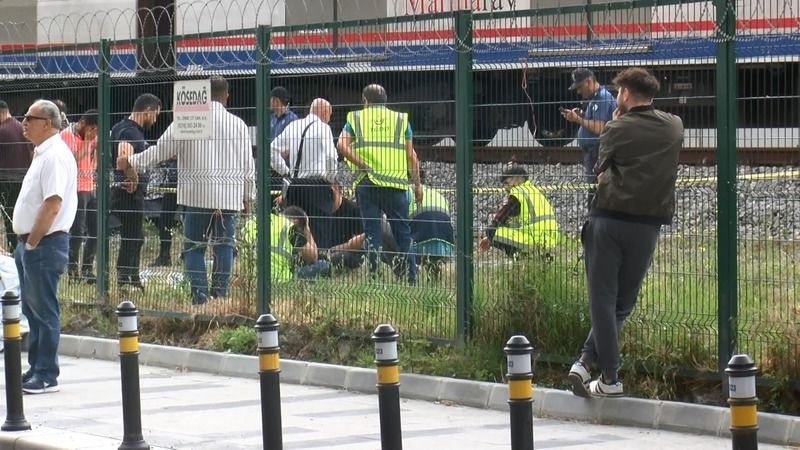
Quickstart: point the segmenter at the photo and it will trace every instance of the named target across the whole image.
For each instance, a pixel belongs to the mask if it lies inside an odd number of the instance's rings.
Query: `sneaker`
[[[28,370],[22,374],[22,382],[25,383],[26,383],[32,379],[34,375],[34,373],[32,369],[30,369]]]
[[[22,389],[24,393],[33,394],[38,394],[58,392],[60,389],[57,382],[52,382],[52,383],[40,380],[40,379],[34,376],[27,382],[23,383]]]
[[[589,387],[589,391],[593,397],[620,397],[624,395],[622,382],[618,381],[611,383],[606,383],[601,377],[596,380],[590,382]]]
[[[572,385],[572,391],[574,395],[585,398],[590,398],[591,394],[589,388],[591,377],[589,370],[580,361],[576,361],[572,366],[568,375],[568,380]]]

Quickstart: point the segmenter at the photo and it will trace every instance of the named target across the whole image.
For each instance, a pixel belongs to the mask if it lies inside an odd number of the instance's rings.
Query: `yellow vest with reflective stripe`
[[[271,280],[276,281],[287,280],[291,278],[291,261],[293,248],[289,239],[289,233],[292,226],[291,222],[283,216],[274,214],[270,214],[270,243],[271,247],[270,262]],[[256,220],[250,218],[244,228],[242,239],[248,248],[255,250],[255,246],[257,241],[257,235]]]
[[[514,197],[520,203],[520,215],[512,217],[506,225],[498,227],[495,234],[495,240],[523,250],[536,248],[547,249],[554,247],[558,242],[559,238],[558,225],[551,205],[542,192],[529,181],[525,182],[511,189],[510,196]]]
[[[423,197],[423,201],[418,209],[414,196],[413,191],[409,189],[410,196],[409,209],[409,218],[413,219],[416,216],[424,212],[431,211],[437,211],[450,215],[449,204],[446,198],[437,190],[424,185],[422,185]]]
[[[396,112],[381,106],[371,106],[361,110],[348,113],[347,121],[353,129],[354,135],[351,147],[356,155],[368,166],[367,170],[358,174],[355,179],[356,186],[366,175],[374,185],[406,190],[408,186],[408,167],[405,146],[405,137],[408,124],[408,114]]]

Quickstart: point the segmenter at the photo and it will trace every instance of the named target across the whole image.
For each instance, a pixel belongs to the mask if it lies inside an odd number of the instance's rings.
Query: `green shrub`
[[[234,328],[228,328],[221,330],[214,340],[214,349],[220,351],[224,351],[241,354],[254,354],[257,347],[257,340],[254,328],[244,325]]]

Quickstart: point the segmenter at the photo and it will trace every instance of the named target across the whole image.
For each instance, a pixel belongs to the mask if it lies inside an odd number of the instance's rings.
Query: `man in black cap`
[[[281,86],[274,87],[270,94],[271,126],[271,134],[273,139],[279,135],[286,127],[291,122],[298,119],[297,115],[289,108],[290,95],[287,89]]]
[[[584,99],[588,101],[583,109],[578,108],[561,110],[562,115],[566,120],[578,124],[579,128],[577,136],[578,144],[583,149],[583,163],[586,183],[596,183],[597,179],[594,173],[594,167],[597,161],[599,145],[599,137],[606,123],[610,120],[617,106],[614,97],[605,87],[600,85],[591,70],[584,68],[577,68],[572,73],[572,83],[569,89],[574,90]]]

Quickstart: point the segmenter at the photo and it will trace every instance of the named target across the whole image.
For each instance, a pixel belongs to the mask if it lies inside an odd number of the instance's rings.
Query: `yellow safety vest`
[[[348,113],[347,122],[352,126],[354,134],[353,141],[351,146],[354,152],[367,166],[367,170],[356,175],[354,184],[358,185],[366,175],[374,185],[406,190],[408,186],[408,167],[405,146],[405,137],[408,124],[407,114],[396,112],[381,106],[370,106],[365,109]]]
[[[417,208],[417,204],[414,198],[413,190],[409,190],[410,197],[409,208],[409,218],[412,219],[423,212],[434,211],[442,212],[450,216],[449,202],[438,190],[422,185],[423,197],[423,201],[419,208]]]
[[[270,214],[270,240],[271,248],[270,261],[271,281],[278,281],[287,280],[291,278],[291,263],[293,248],[289,239],[289,233],[293,224],[283,216],[274,214]],[[254,249],[257,241],[257,235],[256,220],[250,218],[244,228],[242,239],[248,249]]]
[[[511,189],[510,196],[516,198],[520,205],[520,215],[511,218],[506,225],[500,226],[496,230],[494,240],[522,250],[527,250],[538,248],[546,250],[555,246],[559,239],[558,225],[551,205],[542,192],[529,181],[525,182]]]

